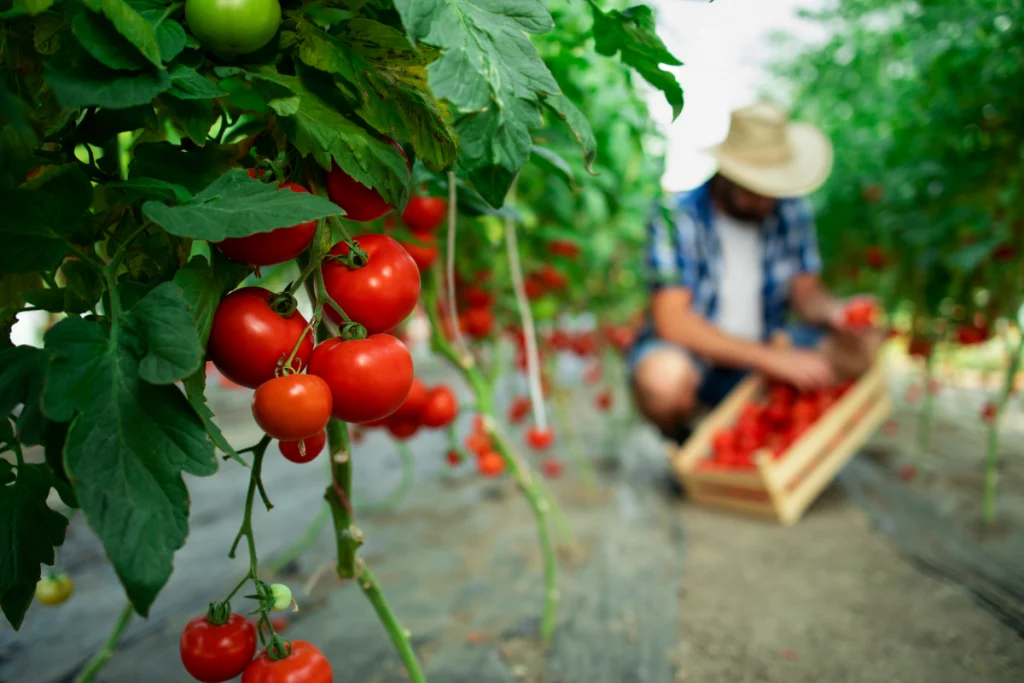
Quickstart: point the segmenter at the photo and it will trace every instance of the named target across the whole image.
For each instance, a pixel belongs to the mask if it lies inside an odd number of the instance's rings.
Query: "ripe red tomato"
[[[523,422],[531,410],[531,402],[529,397],[525,396],[517,396],[511,402],[509,410],[509,422],[515,426]]]
[[[505,465],[504,461],[498,452],[491,451],[484,451],[478,458],[478,469],[481,474],[486,477],[494,477],[498,476],[504,471]]]
[[[599,394],[598,395],[595,400],[595,404],[598,409],[603,412],[607,412],[610,408],[612,403],[612,395],[610,391],[606,389]]]
[[[323,450],[327,440],[327,435],[325,430],[321,430],[320,432],[310,437],[297,441],[283,441],[279,442],[279,448],[283,456],[289,461],[301,464],[310,462],[316,458]],[[353,433],[353,441],[356,437]],[[303,445],[300,450],[300,443]]]
[[[990,424],[996,418],[996,406],[990,401],[984,404],[981,415],[982,420],[986,425]]]
[[[462,459],[458,451],[454,449],[448,449],[446,456],[446,460],[450,466],[455,467],[460,464]]]
[[[493,302],[493,296],[486,290],[480,287],[471,285],[464,290],[461,294],[469,307],[489,307]]]
[[[333,399],[333,416],[347,422],[364,423],[384,418],[394,413],[404,401],[411,389],[414,375],[413,361],[406,347],[395,336],[376,334],[362,340],[345,341],[332,338],[317,345],[310,358],[308,373],[323,378],[330,388]]]
[[[729,429],[722,429],[715,433],[712,439],[712,446],[716,456],[726,453],[731,453],[735,448],[735,433]]]
[[[278,366],[289,356],[308,324],[304,317],[296,311],[284,318],[269,307],[271,292],[260,287],[247,287],[232,292],[222,299],[214,315],[207,350],[208,356],[222,375],[236,384],[255,389],[265,382],[275,377]],[[313,349],[312,334],[306,333],[296,355],[293,369],[299,371],[305,366]]]
[[[444,221],[448,207],[447,199],[435,197],[426,197],[414,194],[409,199],[402,215],[403,222],[414,232],[425,233],[433,232]]]
[[[252,660],[257,648],[257,636],[255,626],[243,616],[233,613],[223,625],[210,624],[205,614],[192,619],[183,629],[179,643],[180,656],[184,667],[192,677],[204,683],[221,683],[236,677],[245,670]]]
[[[532,301],[540,297],[544,294],[545,288],[544,284],[537,276],[531,275],[524,281],[524,290],[527,298]]]
[[[326,187],[329,199],[342,208],[346,213],[345,218],[352,221],[365,222],[376,220],[390,213],[394,208],[383,199],[378,191],[362,184],[343,171],[334,163],[331,170],[326,176]],[[402,156],[407,161],[406,154],[400,145],[393,140],[386,139]]]
[[[400,406],[389,418],[389,422],[410,421],[414,423],[418,426],[420,421],[420,417],[426,405],[427,395],[427,389],[423,382],[418,378],[414,377],[412,384],[406,397]]]
[[[484,434],[478,433],[472,433],[465,438],[465,446],[468,451],[480,457],[485,453],[490,450],[493,446],[489,437]]]
[[[768,390],[769,399],[770,403],[785,406],[787,406],[792,403],[796,395],[795,389],[789,385],[776,383],[771,385]]]
[[[560,289],[566,286],[569,278],[549,264],[547,264],[539,271],[538,276],[541,282],[547,287],[551,289]]]
[[[433,387],[427,394],[423,411],[419,419],[424,426],[432,428],[445,428],[453,422],[458,412],[458,401],[453,391],[444,384]]]
[[[350,439],[352,443],[358,443],[362,442],[365,436],[364,430],[354,425],[350,430]],[[373,426],[377,426],[367,422],[364,426],[368,427]]]
[[[543,430],[535,426],[528,428],[526,435],[527,444],[534,450],[544,450],[548,448],[553,444],[554,438],[554,432],[549,428]]]
[[[493,327],[494,319],[493,313],[491,309],[487,307],[475,307],[467,310],[460,317],[460,321],[463,325],[466,334],[475,339],[483,339],[488,337]]]
[[[550,254],[558,256],[563,256],[569,258],[573,258],[579,255],[580,249],[576,243],[568,240],[557,239],[549,242],[547,246]]]
[[[793,404],[791,416],[794,423],[809,423],[814,421],[818,416],[817,407],[812,398],[801,397]]]
[[[258,387],[252,398],[252,412],[257,423],[263,431],[273,438],[282,441],[295,441],[315,436],[326,427],[332,412],[332,398],[331,389],[325,381],[316,375],[298,374],[274,378]]]
[[[543,474],[548,478],[552,479],[560,477],[563,472],[563,465],[561,461],[554,457],[548,457],[542,462],[541,466]]]
[[[911,357],[928,358],[932,352],[932,341],[926,337],[916,336],[912,336],[908,344],[908,353]]]
[[[319,649],[306,641],[294,640],[290,642],[292,649],[288,657],[275,661],[264,651],[245,669],[241,683],[333,683],[333,675],[329,662]]]
[[[876,313],[874,305],[871,301],[859,299],[855,299],[847,304],[844,309],[844,325],[849,328],[864,328],[873,326],[875,322]]]
[[[882,270],[885,266],[886,262],[886,255],[883,249],[877,246],[869,246],[865,252],[865,261],[869,268],[878,271]]]
[[[421,272],[429,269],[437,259],[439,252],[436,238],[433,234],[413,232],[412,237],[423,244],[416,244],[410,241],[401,242],[402,247],[407,251],[414,261]]]
[[[267,266],[279,264],[293,259],[304,251],[312,241],[316,228],[316,220],[241,238],[229,238],[214,244],[230,260],[255,266]],[[279,191],[287,189],[293,192],[306,193],[307,189],[290,181],[280,184]],[[255,178],[255,170],[249,169],[249,176]]]
[[[412,437],[418,430],[420,425],[418,421],[414,419],[396,417],[393,415],[387,419],[387,428],[393,437],[399,440],[405,440]]]
[[[362,324],[369,334],[388,332],[406,319],[416,306],[421,290],[420,273],[415,261],[399,243],[387,235],[370,234],[357,237],[355,241],[368,255],[369,263],[359,268],[351,269],[332,259],[324,259],[322,271],[327,292],[355,322]],[[346,255],[349,251],[349,245],[343,241],[335,245],[330,251],[330,255]],[[337,323],[341,317],[328,305],[324,310]]]

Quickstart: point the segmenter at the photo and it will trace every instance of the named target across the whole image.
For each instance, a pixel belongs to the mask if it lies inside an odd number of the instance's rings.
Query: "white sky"
[[[684,89],[685,109],[676,122],[671,122],[671,110],[660,92],[652,90],[648,99],[652,116],[667,132],[669,139],[666,173],[662,181],[667,191],[688,190],[698,185],[714,171],[711,159],[700,151],[721,141],[726,135],[730,111],[751,103],[768,80],[762,66],[771,54],[767,40],[771,33],[781,30],[798,35],[803,39],[814,39],[821,35],[821,30],[796,18],[795,9],[821,7],[825,0],[687,0],[647,0],[657,13],[659,34],[669,49],[685,66],[674,68]]]

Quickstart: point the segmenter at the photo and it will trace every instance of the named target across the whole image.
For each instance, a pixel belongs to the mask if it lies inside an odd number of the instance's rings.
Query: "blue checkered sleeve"
[[[781,213],[786,224],[787,244],[797,257],[800,273],[819,273],[822,268],[822,263],[817,238],[813,212],[810,203],[805,198],[786,200],[786,204],[782,209]]]
[[[667,286],[683,286],[692,289],[696,286],[698,267],[695,248],[697,228],[695,220],[684,210],[669,211],[659,204],[655,208],[648,226],[648,241],[646,259],[648,283],[654,291]]]

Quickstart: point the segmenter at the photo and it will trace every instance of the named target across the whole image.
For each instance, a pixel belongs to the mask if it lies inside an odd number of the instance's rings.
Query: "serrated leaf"
[[[186,188],[180,185],[153,178],[130,178],[125,181],[111,183],[107,186],[122,190],[133,200],[140,198],[153,199],[167,203],[182,203],[187,201],[193,196]]]
[[[212,99],[228,95],[212,82],[193,69],[180,65],[174,65],[169,69],[172,85],[167,94],[176,98],[189,100],[194,99]]]
[[[679,116],[684,106],[683,91],[674,75],[662,69],[660,65],[680,66],[681,62],[671,54],[656,33],[656,22],[652,11],[649,7],[642,5],[631,7],[621,11],[615,10],[603,12],[594,0],[589,0],[594,20],[593,32],[596,52],[606,56],[612,56],[619,53],[623,62],[634,69],[650,84],[663,92],[673,111],[673,119]]]
[[[152,25],[148,22],[124,0],[82,0],[83,4],[89,9],[106,17],[126,40],[136,47],[141,54],[154,66],[159,67],[163,64],[155,33]]]
[[[428,87],[425,66],[436,58],[437,52],[428,48],[414,50],[406,35],[384,24],[369,19],[359,18],[344,23],[340,29],[329,34],[308,21],[297,24],[300,58],[309,66],[337,75],[348,84],[342,91],[359,116],[382,134],[392,135],[411,142],[419,159],[436,172],[454,164],[456,152],[455,134],[446,118],[446,114]]]
[[[182,477],[183,472],[206,477],[217,470],[213,447],[199,418],[179,389],[171,385],[155,386],[140,379],[138,349],[146,345],[127,319],[118,332],[117,346],[112,346],[107,330],[98,323],[78,318],[66,318],[49,330],[44,338],[50,358],[43,398],[44,411],[52,419],[63,422],[75,417],[64,444],[65,465],[86,518],[97,534],[135,609],[144,617],[173,570],[173,553],[183,545],[188,532],[188,493]]]
[[[63,544],[68,523],[67,519],[47,506],[46,501],[53,482],[53,475],[45,464],[23,464],[17,467],[17,479],[0,487],[0,604],[7,619],[15,629],[19,628],[33,597],[36,584],[41,576],[40,564],[54,565],[55,560],[54,548]]]
[[[136,71],[147,67],[148,62],[138,49],[120,34],[111,22],[102,16],[89,11],[80,11],[72,21],[72,32],[84,50],[96,61],[112,69]]]
[[[201,255],[193,257],[180,269],[174,274],[174,281],[183,291],[184,297],[190,309],[201,347],[205,348],[210,332],[214,315],[221,298],[240,284],[251,273],[251,268],[231,261],[219,255],[219,251],[213,250],[211,262]]]
[[[176,21],[172,19],[165,19],[155,26],[155,33],[161,56],[164,62],[170,62],[180,54],[186,45],[186,33],[182,26]],[[152,23],[153,19],[147,12],[142,12],[142,16]]]
[[[170,87],[171,83],[167,70],[156,70],[128,73],[109,69],[97,62],[85,60],[74,66],[59,68],[48,62],[44,67],[44,78],[63,106],[68,107],[96,106],[120,109],[146,104]]]
[[[241,457],[228,441],[219,427],[213,421],[214,414],[209,407],[205,396],[206,378],[206,368],[204,364],[194,373],[187,378],[184,383],[187,399],[202,420],[209,436],[217,448],[237,462],[245,467],[249,467],[248,463]]]
[[[594,174],[593,165],[597,152],[595,136],[589,122],[579,109],[564,95],[552,95],[543,97],[544,103],[554,111],[570,128],[583,150],[585,167],[589,173]]]
[[[16,423],[20,441],[26,445],[35,445],[41,443],[45,428],[45,419],[41,411],[41,397],[47,361],[46,356],[42,349],[25,345],[0,348],[0,416],[10,414],[18,404],[23,406]]]
[[[202,99],[175,99],[163,100],[174,120],[188,138],[192,139],[197,145],[205,145],[208,139],[210,131],[218,116],[212,100]],[[168,94],[172,94],[169,90]]]
[[[139,374],[142,379],[153,384],[170,384],[188,377],[201,366],[203,353],[189,307],[179,286],[172,282],[164,282],[145,295],[129,312],[127,321],[141,339],[145,347],[145,353],[139,362]]]
[[[216,242],[231,237],[243,237],[342,213],[338,206],[326,199],[309,193],[278,192],[276,186],[250,178],[246,170],[234,169],[222,176],[186,203],[173,207],[154,201],[145,202],[142,212],[147,218],[160,225],[171,234]]]

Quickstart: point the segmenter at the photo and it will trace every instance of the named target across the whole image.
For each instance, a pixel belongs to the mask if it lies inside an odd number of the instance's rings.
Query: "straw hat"
[[[833,156],[832,144],[821,130],[809,124],[789,121],[787,112],[772,104],[760,102],[732,112],[729,132],[724,142],[706,151],[716,159],[720,173],[730,180],[752,191],[769,197],[780,198],[803,196],[811,193],[823,184],[831,171]]]

